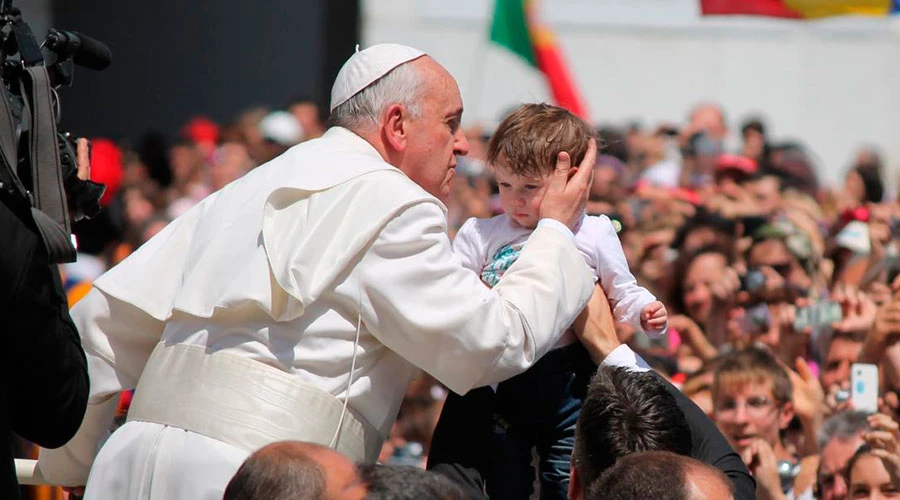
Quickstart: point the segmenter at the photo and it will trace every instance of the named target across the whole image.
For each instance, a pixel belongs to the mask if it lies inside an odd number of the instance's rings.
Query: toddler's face
[[[548,186],[550,175],[538,176],[526,176],[513,174],[503,161],[498,161],[495,170],[495,176],[498,183],[500,203],[506,214],[516,223],[525,228],[531,229],[535,228],[539,220],[539,211],[542,200]]]

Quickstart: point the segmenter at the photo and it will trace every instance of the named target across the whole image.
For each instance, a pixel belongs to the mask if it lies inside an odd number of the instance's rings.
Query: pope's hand
[[[560,152],[557,158],[556,169],[551,178],[539,210],[540,218],[554,219],[561,222],[573,230],[583,215],[592,179],[593,170],[597,152],[596,141],[591,138],[584,159],[572,175],[571,156],[566,152]]]

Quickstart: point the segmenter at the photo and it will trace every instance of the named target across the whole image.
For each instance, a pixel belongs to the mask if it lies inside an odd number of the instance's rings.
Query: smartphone
[[[878,409],[878,392],[879,378],[877,365],[860,363],[855,363],[851,365],[851,392],[850,397],[855,410],[867,413],[877,413]]]

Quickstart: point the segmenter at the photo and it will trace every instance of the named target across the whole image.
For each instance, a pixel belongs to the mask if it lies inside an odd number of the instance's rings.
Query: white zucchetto
[[[342,67],[337,76],[331,92],[330,110],[332,111],[358,93],[374,83],[395,68],[400,65],[426,55],[423,51],[407,46],[399,44],[378,44],[353,54]]]

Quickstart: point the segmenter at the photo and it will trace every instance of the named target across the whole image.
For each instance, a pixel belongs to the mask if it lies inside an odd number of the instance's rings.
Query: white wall
[[[544,0],[541,16],[553,27],[595,121],[621,124],[636,118],[650,127],[660,121],[681,122],[692,104],[708,99],[724,105],[735,134],[742,118],[751,113],[766,116],[774,139],[798,138],[818,155],[822,178],[832,183],[838,182],[858,145],[876,144],[894,165],[900,158],[900,19],[843,19],[812,22],[743,18],[700,18],[696,0]],[[519,102],[550,99],[542,77],[516,58],[486,42],[493,0],[363,0],[362,45],[393,41],[427,50],[458,79],[466,109],[465,122],[495,120],[505,109]]]

